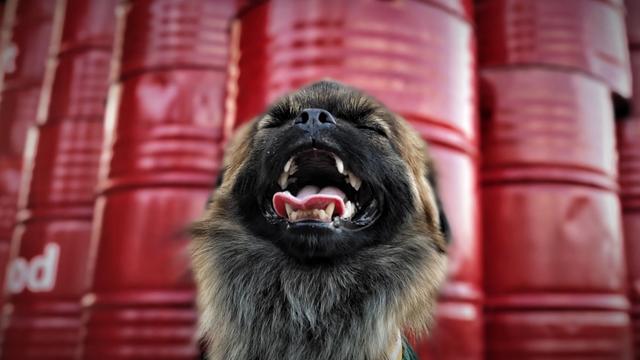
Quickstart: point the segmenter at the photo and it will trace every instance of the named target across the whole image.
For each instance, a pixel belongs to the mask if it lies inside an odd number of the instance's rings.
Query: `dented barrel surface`
[[[137,0],[126,6],[127,23],[122,40],[122,58],[120,64],[122,74],[153,69],[188,68],[196,68],[226,71],[228,59],[228,29],[230,18],[235,14],[234,0],[214,1],[166,0]]]
[[[471,26],[449,6],[460,9],[463,2],[453,1],[356,2],[328,1],[307,1],[303,2],[280,0],[253,6],[242,13],[237,31],[239,36],[238,67],[237,126],[262,112],[268,104],[284,94],[312,81],[330,78],[355,86],[374,96],[407,119],[430,144],[439,175],[444,206],[453,227],[449,281],[444,290],[438,317],[440,325],[435,329],[432,343],[418,345],[422,357],[428,354],[443,359],[465,358],[474,359],[482,357],[481,284],[476,175],[477,157],[473,43]]]
[[[625,291],[625,264],[616,178],[617,174],[613,109],[607,85],[580,73],[538,68],[503,68],[482,70],[482,128],[484,161],[482,170],[484,229],[484,258],[488,357],[497,359],[584,358],[595,354],[603,358],[627,359],[631,358],[629,306]]]
[[[97,187],[99,195],[96,204],[91,253],[96,259],[90,292],[83,299],[87,328],[83,350],[84,359],[191,359],[197,356],[195,293],[189,267],[188,228],[203,212],[221,163],[228,49],[228,29],[234,6],[234,1],[141,0],[121,3],[117,12],[121,26],[116,36],[117,51],[122,53],[117,62],[108,100],[103,155]]]
[[[40,108],[37,125],[30,129],[26,152],[17,224],[14,233],[11,263],[8,268],[7,285],[8,299],[5,307],[3,357],[7,359],[77,359],[80,353],[81,337],[83,333],[81,299],[87,289],[87,273],[90,268],[89,250],[97,174],[102,144],[104,102],[107,95],[111,41],[113,26],[99,27],[98,20],[90,30],[95,34],[101,33],[102,42],[86,43],[67,41],[65,48],[60,45],[60,38],[52,36],[51,55],[48,61],[46,77],[38,104]],[[66,38],[73,38],[73,31],[81,38],[83,28],[79,26],[63,32],[63,17],[78,22],[91,23],[84,1],[68,0],[57,4],[54,34],[66,33]],[[102,11],[106,1],[94,2]],[[99,11],[92,16],[109,16]],[[113,15],[115,2],[111,1]],[[79,8],[85,12],[76,13]]]
[[[476,19],[478,27],[478,54],[480,66],[491,67],[510,65],[525,65],[550,66],[567,70],[584,72],[598,78],[609,86],[612,91],[626,98],[631,96],[631,88],[624,7],[621,1],[583,0],[478,0],[476,8]]]
[[[482,123],[483,137],[483,162],[482,177],[484,182],[497,182],[537,180],[577,183],[602,187],[615,190],[617,173],[613,113],[608,89],[599,82],[581,74],[543,69],[504,68],[483,70],[481,84],[482,108],[484,118]]]

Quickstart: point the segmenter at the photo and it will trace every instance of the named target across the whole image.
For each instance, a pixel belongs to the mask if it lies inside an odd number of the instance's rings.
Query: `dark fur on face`
[[[224,163],[224,171],[204,218],[194,225],[193,265],[197,280],[201,331],[209,346],[209,359],[254,360],[270,359],[341,360],[382,360],[398,329],[421,333],[430,323],[438,288],[444,277],[446,260],[446,221],[434,189],[432,168],[425,144],[404,121],[373,99],[356,90],[337,83],[324,81],[313,84],[281,99],[264,114],[241,129],[230,144]],[[286,187],[293,193],[310,184],[341,189],[356,206],[351,216],[334,216],[331,221],[297,220],[274,210],[273,194],[284,190],[278,182],[290,159],[295,159],[297,180]],[[350,185],[330,161],[337,156],[344,162],[344,168],[362,184]],[[322,109],[315,126],[305,125],[305,109]]]

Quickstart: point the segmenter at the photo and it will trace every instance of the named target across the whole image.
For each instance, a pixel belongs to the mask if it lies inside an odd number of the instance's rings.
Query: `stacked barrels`
[[[618,145],[620,156],[620,176],[621,198],[623,213],[623,222],[628,268],[629,289],[632,306],[631,312],[632,316],[634,339],[634,350],[636,355],[640,353],[640,120],[636,117],[621,121],[618,125]]]
[[[3,353],[4,359],[77,359],[81,345],[82,323],[81,299],[87,289],[86,273],[90,266],[89,247],[91,233],[96,181],[102,143],[104,103],[106,99],[114,25],[116,0],[87,1],[81,0],[57,1],[50,56],[43,85],[37,122],[31,131],[25,152],[23,181],[7,285],[9,295],[5,316],[6,327]]]
[[[480,86],[483,166],[481,172],[483,200],[487,354],[490,359],[546,359],[583,358],[631,359],[629,305],[625,291],[625,264],[617,187],[617,171],[612,93],[619,97],[629,97],[630,81],[622,1],[576,0],[478,0],[476,10],[479,38]]]
[[[236,126],[259,114],[276,98],[305,84],[328,77],[359,88],[374,96],[407,119],[431,145],[431,151],[435,159],[445,208],[453,228],[449,280],[444,288],[437,315],[438,324],[428,344],[419,344],[418,349],[422,356],[429,354],[438,359],[482,359],[482,294],[477,203],[477,150],[474,41],[470,23],[471,1],[315,1],[272,0],[251,6],[241,13],[234,37],[238,39],[237,62],[238,85]]]
[[[620,191],[623,215],[623,225],[627,258],[628,286],[631,303],[631,309],[634,338],[634,349],[636,356],[640,356],[640,2],[627,0],[627,30],[630,54],[633,84],[633,94],[629,117],[618,122],[618,141],[619,161]]]
[[[28,129],[35,121],[40,93],[51,36],[51,29],[55,2],[47,0],[14,0],[7,3],[5,11],[6,13],[2,31],[3,44],[2,75],[2,90],[0,102],[0,171],[0,285],[4,284],[6,267],[9,258],[10,244],[15,223],[17,201],[20,184],[23,152]]]
[[[188,226],[202,214],[220,165],[228,56],[228,24],[234,10],[234,1],[184,0],[136,0],[119,4],[113,75],[107,107],[104,150],[99,176],[91,254],[96,260],[90,293],[83,299],[87,326],[83,354],[85,359],[192,359],[198,354],[195,331],[194,289],[189,269]]]

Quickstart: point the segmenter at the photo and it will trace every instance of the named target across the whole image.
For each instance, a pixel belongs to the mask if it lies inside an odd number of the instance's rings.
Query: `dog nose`
[[[294,125],[309,131],[316,130],[323,127],[335,125],[336,121],[331,113],[323,109],[309,108],[310,109],[305,109],[296,117],[294,121]]]

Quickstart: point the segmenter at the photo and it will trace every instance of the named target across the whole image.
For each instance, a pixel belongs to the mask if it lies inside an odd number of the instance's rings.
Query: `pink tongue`
[[[333,215],[341,216],[345,210],[345,206],[344,202],[345,194],[339,189],[335,187],[326,187],[320,190],[317,186],[309,185],[301,189],[295,197],[287,191],[275,193],[273,197],[273,205],[277,215],[284,218],[288,218],[286,208],[287,203],[294,211],[303,210],[324,210],[329,204],[333,203],[335,207]]]

